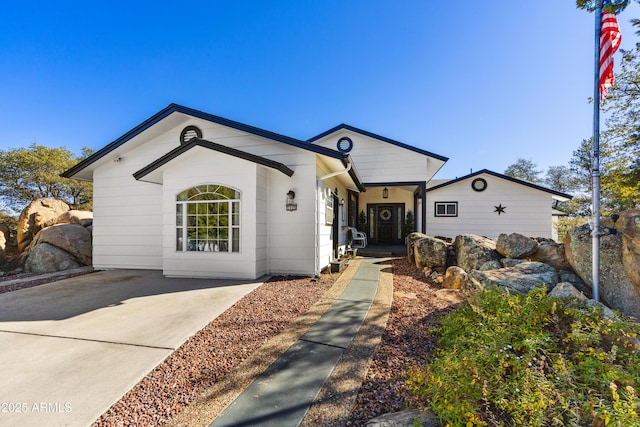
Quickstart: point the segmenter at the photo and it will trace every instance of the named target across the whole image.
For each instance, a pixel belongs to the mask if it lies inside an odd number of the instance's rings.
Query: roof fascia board
[[[310,144],[300,140],[248,125],[173,103],[165,108],[93,154],[61,174],[62,177],[70,178],[77,173],[84,169],[133,138],[171,114],[177,112],[232,128],[279,142],[319,154],[338,159],[345,157],[343,153],[328,148]]]
[[[430,188],[425,191],[429,192],[473,177],[483,174],[487,174],[498,178],[503,179],[522,185],[538,190],[546,192],[563,198],[572,199],[574,196],[543,187],[529,182],[491,171],[486,169],[483,169],[476,172],[454,179]]]
[[[187,151],[197,146],[209,149],[268,167],[277,170],[290,177],[294,174],[294,171],[283,164],[260,156],[258,156],[205,140],[194,138],[187,143],[176,148],[133,174],[135,180],[141,180],[145,176],[178,157]]]
[[[341,124],[331,129],[313,137],[307,140],[307,143],[312,143],[331,134],[343,129],[366,136],[370,138],[377,139],[396,146],[427,156],[446,162],[449,158],[400,142],[392,139],[345,124]]]

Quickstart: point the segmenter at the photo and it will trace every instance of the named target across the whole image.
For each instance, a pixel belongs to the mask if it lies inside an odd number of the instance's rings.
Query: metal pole
[[[600,72],[600,40],[602,5],[599,1],[595,14],[595,52],[594,81],[594,103],[593,126],[592,161],[592,206],[593,210],[592,227],[592,285],[593,299],[599,302],[600,262],[600,149],[599,145],[600,123],[600,90],[599,86]]]

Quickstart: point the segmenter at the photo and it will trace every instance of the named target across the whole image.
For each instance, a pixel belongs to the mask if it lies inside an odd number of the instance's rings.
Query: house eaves
[[[224,118],[180,105],[172,103],[168,106],[132,129],[123,135],[61,174],[62,177],[71,178],[78,173],[126,143],[130,140],[164,119],[173,113],[180,113],[215,123],[248,133],[283,143],[292,146],[323,155],[338,159],[345,159],[347,156],[339,151],[315,145],[293,138]]]
[[[486,174],[532,188],[541,191],[546,192],[561,198],[569,200],[574,197],[571,195],[540,186],[536,184],[491,171],[486,169],[483,169],[478,171],[455,179],[449,180],[441,184],[429,188],[425,191],[430,192],[456,183],[482,174]]]
[[[290,177],[294,174],[293,170],[281,163],[269,159],[205,140],[197,138],[193,138],[188,142],[174,149],[133,174],[135,180],[144,180],[145,177],[169,162],[177,158],[184,153],[197,146],[205,148],[271,168],[276,170]]]
[[[449,160],[449,158],[400,142],[383,136],[379,135],[345,124],[341,124],[326,131],[307,140],[306,143],[312,143],[329,135],[341,130],[346,130],[388,143],[429,157],[445,162]]]

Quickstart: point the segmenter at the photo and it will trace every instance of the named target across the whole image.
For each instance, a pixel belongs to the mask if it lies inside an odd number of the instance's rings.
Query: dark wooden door
[[[382,244],[390,244],[395,243],[395,238],[394,240],[396,219],[395,210],[393,205],[378,205],[376,218],[377,224],[377,243]]]

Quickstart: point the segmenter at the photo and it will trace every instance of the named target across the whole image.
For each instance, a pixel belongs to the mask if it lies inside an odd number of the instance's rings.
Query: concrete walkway
[[[88,426],[185,341],[245,295],[263,283],[257,282],[164,278],[160,271],[115,270],[93,273],[31,288],[0,294],[0,376],[2,383],[0,390],[0,426]]]
[[[360,329],[369,312],[377,292],[381,267],[379,259],[364,259],[342,293],[313,326],[312,326],[242,393],[235,400],[226,410],[211,423],[210,427],[272,426],[277,427],[298,426],[312,406],[323,386],[343,357],[346,350]],[[388,307],[384,308],[388,314]]]

